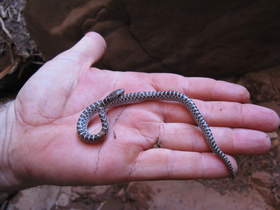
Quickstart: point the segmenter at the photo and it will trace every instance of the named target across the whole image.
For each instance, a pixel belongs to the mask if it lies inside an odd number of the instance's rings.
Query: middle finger
[[[217,101],[207,102],[199,100],[193,100],[201,112],[207,123],[213,126],[231,127],[240,128],[245,128],[266,131],[272,131],[276,129],[279,125],[279,117],[273,110],[263,107],[252,104],[242,104],[234,102],[215,102]],[[190,114],[186,107],[178,103],[160,102],[160,108],[157,106],[151,106],[153,110],[152,111],[162,116],[164,122],[171,123],[190,123],[195,124],[193,118]]]

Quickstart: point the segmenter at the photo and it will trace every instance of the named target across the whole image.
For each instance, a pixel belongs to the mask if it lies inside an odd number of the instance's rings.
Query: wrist
[[[21,188],[19,183],[20,183],[12,169],[12,168],[13,162],[12,164],[10,153],[11,155],[11,145],[13,140],[12,136],[13,136],[12,129],[15,122],[14,121],[15,117],[14,112],[14,104],[12,100],[11,102],[9,102],[4,104],[0,104],[0,126],[1,130],[0,135],[0,192],[9,192],[14,191],[20,188]]]

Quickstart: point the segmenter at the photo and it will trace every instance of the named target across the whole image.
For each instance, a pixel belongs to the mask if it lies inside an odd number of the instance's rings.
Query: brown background
[[[27,23],[33,37],[46,58],[50,58],[73,44],[88,30],[93,30],[103,34],[108,44],[108,50],[101,64],[103,68],[118,70],[126,70],[152,72],[174,72],[186,75],[220,76],[238,74],[274,66],[280,63],[279,55],[280,51],[280,0],[237,0],[233,1],[213,0],[178,0],[174,1],[168,0],[163,1],[149,0],[74,0],[62,1],[50,0],[46,1],[30,0],[27,5],[26,14]]]

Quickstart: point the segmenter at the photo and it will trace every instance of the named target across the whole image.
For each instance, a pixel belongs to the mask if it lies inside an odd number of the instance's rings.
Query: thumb
[[[90,32],[85,35],[78,43],[68,50],[60,54],[45,64],[28,80],[20,91],[17,97],[20,105],[24,104],[29,113],[25,112],[26,115],[32,123],[39,123],[36,121],[31,121],[39,117],[38,110],[40,107],[40,113],[53,119],[63,113],[65,108],[65,104],[71,94],[71,92],[77,83],[79,75],[82,70],[88,70],[90,66],[102,56],[106,48],[106,44],[103,38],[98,33]]]
[[[70,60],[74,63],[81,64],[85,67],[89,67],[100,59],[104,53],[106,48],[106,43],[103,37],[97,33],[95,32],[88,32],[84,37],[71,48],[55,57],[54,60],[61,59],[65,59]]]

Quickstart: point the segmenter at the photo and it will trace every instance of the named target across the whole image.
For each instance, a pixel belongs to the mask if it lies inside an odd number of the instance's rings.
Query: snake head
[[[110,104],[110,103],[124,94],[125,90],[123,89],[119,89],[115,90],[109,94],[109,95],[105,97],[103,101],[104,105]]]

